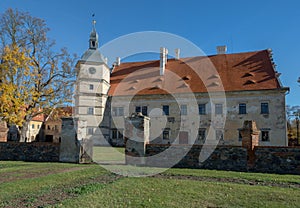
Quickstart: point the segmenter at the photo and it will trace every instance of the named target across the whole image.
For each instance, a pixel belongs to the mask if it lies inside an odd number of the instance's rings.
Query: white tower
[[[77,62],[76,67],[78,72],[77,77],[76,85],[75,102],[75,115],[78,119],[78,125],[77,134],[78,140],[85,139],[97,138],[101,137],[98,127],[101,122],[103,118],[104,110],[106,103],[108,95],[107,95],[110,85],[110,70],[105,59],[98,49],[98,35],[95,26],[96,22],[93,20],[93,26],[91,34],[90,32],[89,45],[89,49],[82,55],[81,59]]]

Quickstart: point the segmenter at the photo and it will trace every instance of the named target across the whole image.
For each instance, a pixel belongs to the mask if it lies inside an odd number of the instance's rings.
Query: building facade
[[[139,112],[150,117],[150,143],[201,144],[208,144],[241,145],[241,138],[240,131],[245,120],[255,120],[260,131],[260,137],[259,146],[287,146],[287,138],[285,104],[285,96],[289,89],[281,85],[272,57],[272,51],[268,50],[231,54],[227,54],[219,51],[216,55],[185,58],[180,58],[177,49],[176,58],[168,58],[167,49],[161,48],[159,60],[123,63],[118,59],[112,68],[108,67],[106,60],[98,50],[98,36],[94,25],[90,38],[89,48],[83,55],[77,65],[78,72],[75,102],[75,115],[79,120],[86,121],[86,138],[93,139],[95,145],[109,143],[118,146],[124,145],[124,117],[128,116],[135,112]]]

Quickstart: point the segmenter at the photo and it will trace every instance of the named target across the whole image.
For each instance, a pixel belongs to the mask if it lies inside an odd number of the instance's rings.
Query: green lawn
[[[125,161],[125,149],[122,147],[108,147],[94,146],[93,149],[93,159],[95,162],[102,163],[124,163]]]
[[[91,165],[86,165],[55,163],[4,162],[0,160],[0,207],[114,207],[299,207],[300,203],[300,176],[250,173],[229,172],[223,171],[187,169],[170,169],[156,176],[135,178],[120,176],[109,172],[100,166],[95,164]],[[131,167],[127,167],[129,172]]]

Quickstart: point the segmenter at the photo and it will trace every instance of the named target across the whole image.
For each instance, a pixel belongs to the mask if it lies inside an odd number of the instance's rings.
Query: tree
[[[76,55],[71,56],[65,48],[57,52],[54,48],[55,43],[47,37],[48,28],[47,28],[44,20],[31,16],[27,13],[9,9],[0,16],[0,117],[9,123],[19,125],[20,129],[20,142],[25,141],[26,133],[28,129],[29,122],[37,115],[43,113],[47,113],[57,106],[71,102],[75,77],[74,63]]]

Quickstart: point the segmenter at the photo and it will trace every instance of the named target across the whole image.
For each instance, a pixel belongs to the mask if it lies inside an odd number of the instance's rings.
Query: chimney
[[[226,54],[227,48],[227,46],[219,46],[215,47],[217,48],[217,54]]]
[[[178,60],[179,60],[180,56],[180,49],[178,48],[176,49],[175,50],[175,59]]]
[[[160,49],[160,75],[164,75],[166,63],[167,63],[167,58],[168,50],[166,48],[162,47]]]
[[[119,66],[121,63],[121,58],[120,57],[116,57],[116,66]]]

